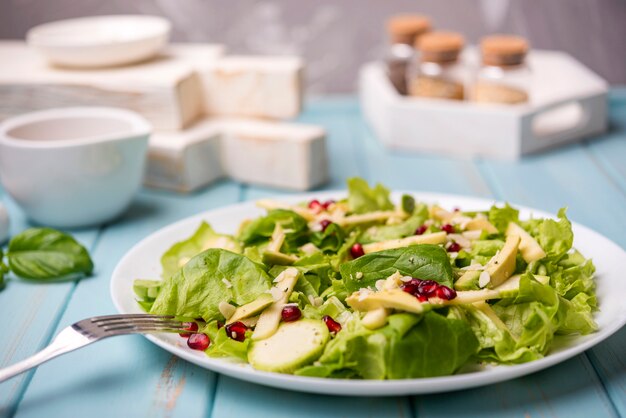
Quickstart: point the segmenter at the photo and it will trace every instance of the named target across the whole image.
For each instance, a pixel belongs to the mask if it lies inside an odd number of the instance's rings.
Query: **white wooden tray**
[[[360,98],[364,114],[380,140],[388,147],[466,157],[479,156],[510,160],[519,158],[523,155],[581,140],[605,131],[607,126],[607,82],[567,54],[553,51],[533,51],[527,58],[533,74],[529,103],[517,105],[481,104],[402,96],[397,93],[386,76],[384,63],[376,62],[366,64],[361,70],[359,80]],[[468,66],[475,66],[478,51],[470,47],[461,58]]]

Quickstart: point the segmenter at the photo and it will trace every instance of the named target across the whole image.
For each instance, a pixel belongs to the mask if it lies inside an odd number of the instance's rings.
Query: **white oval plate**
[[[621,264],[626,258],[626,252],[610,240],[583,226],[574,223],[575,246],[587,257],[592,258],[597,269],[597,293],[600,309],[595,318],[600,329],[592,335],[555,339],[555,347],[545,358],[525,364],[509,366],[493,366],[476,371],[449,376],[430,378],[378,381],[313,378],[257,371],[246,364],[238,364],[222,359],[209,358],[203,353],[187,348],[185,341],[177,335],[147,335],[148,339],[168,351],[186,360],[213,371],[243,380],[274,387],[307,392],[337,395],[382,396],[433,393],[476,387],[519,377],[551,366],[570,358],[599,343],[620,329],[626,322],[626,306],[623,302],[623,296],[626,292],[626,281],[622,280],[623,268]],[[161,274],[160,257],[174,243],[190,236],[202,220],[209,222],[218,232],[233,233],[243,219],[257,217],[265,212],[250,201],[202,213],[177,222],[154,233],[135,245],[118,264],[113,274],[111,285],[111,292],[114,304],[120,313],[140,313],[132,288],[133,280],[137,278],[159,278]],[[465,210],[485,210],[493,204],[491,200],[450,195],[423,193],[411,193],[420,201],[439,204],[445,208],[459,207]],[[346,192],[322,192],[313,194],[277,198],[282,201],[295,203],[316,198],[341,198],[346,196]],[[544,212],[514,205],[520,209],[520,218],[539,217],[555,217]],[[401,196],[399,192],[392,195],[397,199]]]

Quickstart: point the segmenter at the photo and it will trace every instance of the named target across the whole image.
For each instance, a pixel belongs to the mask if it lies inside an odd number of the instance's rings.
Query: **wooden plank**
[[[33,354],[47,344],[59,318],[63,312],[65,304],[75,288],[75,281],[66,281],[50,283],[22,280],[13,277],[7,276],[5,286],[0,289],[0,317],[4,318],[0,323],[0,354],[0,368],[5,367]],[[0,417],[11,416],[20,398],[32,376],[32,372],[17,377],[0,385]],[[10,234],[14,235],[31,226],[17,206],[10,199],[3,199],[10,215]],[[98,230],[88,230],[72,233],[87,249],[92,247],[98,235]]]
[[[593,138],[586,143],[588,151],[598,164],[615,183],[618,184],[622,191],[626,192],[626,99],[626,88],[612,90],[610,97],[610,131],[606,134],[598,138]]]
[[[584,356],[579,356],[571,360],[541,372],[506,382],[458,392],[422,396],[414,398],[414,408],[417,417],[448,417],[461,416],[470,418],[549,417],[585,418],[590,417],[614,417],[615,413],[612,406],[590,364]]]
[[[16,417],[67,416],[69,412],[76,416],[134,416],[167,417],[180,414],[190,418],[206,416],[212,405],[215,374],[176,358],[139,336],[116,338],[93,345],[61,357],[40,367],[35,374],[18,408]],[[95,277],[79,283],[59,323],[59,329],[85,317],[115,312],[109,294],[109,287],[112,270],[127,250],[141,239],[159,228],[184,217],[215,207],[236,202],[239,196],[239,186],[231,182],[223,182],[210,189],[183,198],[169,193],[149,191],[142,193],[128,213],[105,230],[93,254],[97,269]]]
[[[271,388],[240,381],[221,375],[215,398],[216,399],[211,418],[251,417],[260,418],[284,418],[343,417],[347,418],[380,417],[411,417],[411,412],[405,397],[386,398],[366,397],[359,398],[338,396],[315,395]]]

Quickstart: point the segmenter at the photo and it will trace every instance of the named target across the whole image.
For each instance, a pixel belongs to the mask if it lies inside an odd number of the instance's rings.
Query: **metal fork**
[[[189,326],[189,321],[183,322],[172,316],[161,316],[146,314],[125,314],[119,315],[99,316],[85,319],[63,329],[47,347],[32,356],[13,365],[0,370],[0,383],[58,356],[103,339],[114,336],[141,333],[176,332],[186,331]]]

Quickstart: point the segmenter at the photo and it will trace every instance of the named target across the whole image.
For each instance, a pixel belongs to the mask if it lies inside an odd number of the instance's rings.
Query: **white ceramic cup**
[[[0,180],[8,193],[18,204],[30,219],[40,224],[62,228],[70,228],[96,225],[113,219],[121,214],[128,206],[141,185],[145,164],[148,140],[152,128],[144,118],[133,112],[120,109],[96,107],[81,107],[47,110],[26,114],[5,120],[0,126]]]

